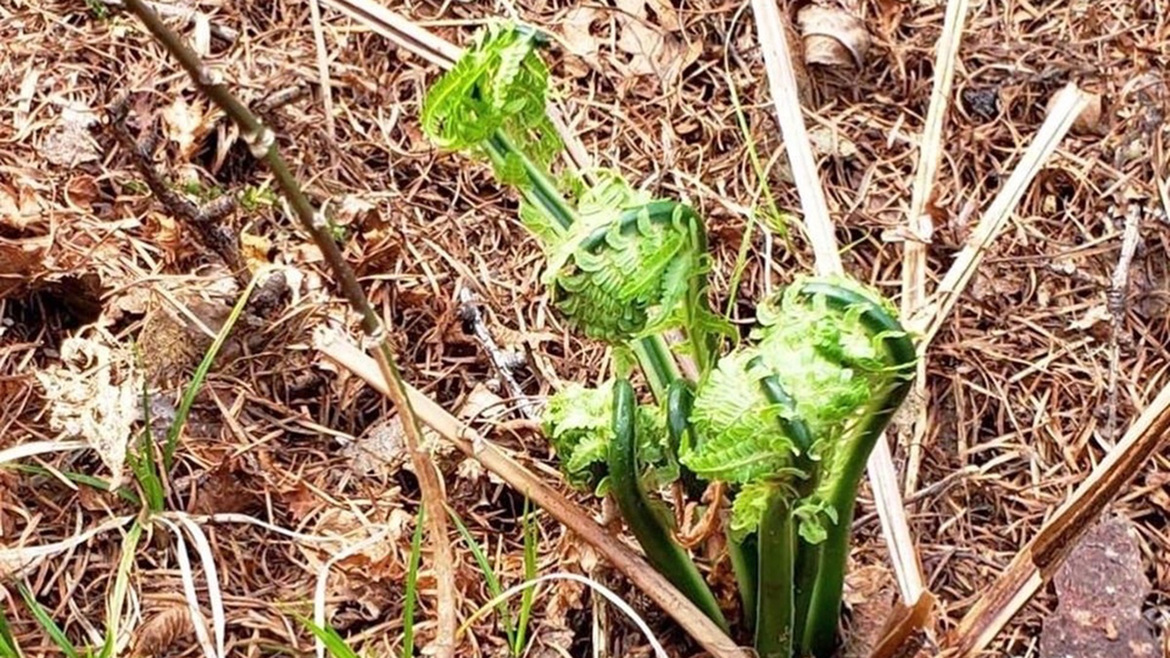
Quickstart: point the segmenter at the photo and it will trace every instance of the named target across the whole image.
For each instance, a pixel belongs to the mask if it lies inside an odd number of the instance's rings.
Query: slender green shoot
[[[33,617],[54,643],[67,658],[81,658],[81,655],[60,626],[54,621],[49,613],[36,599],[34,594],[24,582],[20,581],[17,585],[20,594]]]
[[[115,654],[120,621],[129,586],[130,573],[133,567],[138,544],[143,532],[143,525],[137,520],[129,530],[122,544],[122,551],[116,574],[113,591],[109,599],[107,607],[107,618],[104,642],[100,654],[101,658],[112,658]]]
[[[412,658],[414,654],[414,616],[417,594],[417,583],[421,557],[421,546],[425,516],[425,506],[420,504],[411,541],[411,550],[408,563],[407,577],[404,594],[403,613],[403,647],[402,654],[403,658]]]
[[[779,209],[768,181],[768,170],[763,167],[734,81],[731,76],[725,74],[738,126],[748,151],[750,161],[757,178],[757,192],[764,197],[766,205],[765,211],[778,220],[784,216]],[[746,265],[748,253],[751,247],[755,226],[758,222],[758,204],[753,204],[744,232],[733,269],[729,286],[728,303],[724,316],[730,321],[738,296],[738,290]],[[777,227],[786,244],[791,248],[791,243],[786,224],[777,220]],[[764,230],[769,228],[766,224]]]
[[[152,427],[151,407],[149,390],[144,381],[142,392],[143,428],[140,434],[136,450],[127,455],[131,470],[147,503],[147,509],[152,513],[162,512],[165,506],[165,489],[160,473]],[[142,363],[141,354],[136,343],[134,347],[135,357],[141,367]]]
[[[306,617],[298,617],[300,623],[312,633],[324,646],[329,655],[335,658],[361,658],[357,652],[352,649],[332,626],[327,625],[323,627],[317,625],[310,619]]]
[[[168,473],[172,467],[179,437],[185,424],[196,397],[216,357],[242,314],[251,295],[259,279],[259,273],[253,276],[235,304],[224,324],[198,366],[190,384],[185,388],[174,420],[168,429],[163,452],[163,467]]]
[[[0,658],[20,658],[21,654],[20,648],[13,635],[9,626],[8,621],[3,609],[0,607]]]
[[[490,595],[495,598],[503,591],[497,575],[484,551],[457,514],[448,508],[448,512],[456,527],[475,560],[480,571],[483,575]],[[501,624],[507,637],[509,647],[515,647],[516,641],[510,611],[506,605],[502,604],[497,608]]]
[[[537,575],[537,562],[539,535],[540,528],[536,521],[536,517],[530,508],[530,501],[526,496],[522,518],[524,544],[524,577],[526,581],[535,579]],[[523,655],[527,642],[527,633],[533,607],[535,590],[531,589],[525,589],[521,597],[515,641],[512,647],[512,654],[518,657]]]
[[[71,482],[106,492],[112,491],[109,482],[99,477],[77,472],[59,470],[52,472],[43,467],[29,464],[9,464],[4,467],[17,472],[33,475],[49,476],[60,475]],[[136,506],[141,504],[141,500],[135,491],[123,486],[112,492],[128,503]]]

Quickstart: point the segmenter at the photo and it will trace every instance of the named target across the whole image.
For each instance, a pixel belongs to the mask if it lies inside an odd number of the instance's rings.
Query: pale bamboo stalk
[[[932,219],[925,209],[932,197],[943,150],[942,143],[945,120],[950,104],[958,52],[970,0],[948,0],[943,29],[938,43],[934,69],[934,82],[929,106],[922,134],[908,218],[908,231],[904,242],[901,311],[903,317],[911,317],[925,303],[927,279],[927,253],[933,230]],[[903,493],[908,497],[916,488],[928,418],[928,408],[926,404],[927,358],[925,353],[918,359],[916,379],[910,398],[916,404],[908,450]]]
[[[816,272],[824,276],[844,273],[832,222],[819,178],[817,165],[803,120],[795,72],[792,65],[792,52],[788,44],[785,28],[774,0],[751,0],[774,106],[801,202],[805,232],[814,252]],[[867,462],[867,472],[874,491],[875,503],[903,599],[909,607],[915,604],[925,588],[920,562],[897,485],[897,477],[887,439],[882,435],[876,443]]]
[[[677,621],[680,627],[713,656],[747,658],[748,654],[731,640],[688,599],[639,555],[582,512],[576,505],[493,445],[472,428],[453,416],[421,392],[407,384],[406,391],[420,419],[462,451],[526,496],[594,548],[667,613]],[[386,395],[385,383],[378,375],[376,364],[356,347],[340,338],[335,332],[321,331],[314,337],[315,346],[320,352]]]
[[[319,4],[319,0],[308,0],[310,7],[310,13],[315,45],[318,73],[325,119],[325,127],[330,143],[334,141],[336,134],[334,121],[331,77],[329,71],[329,60]],[[329,154],[331,164],[336,162],[336,152],[331,148]]]
[[[819,275],[841,274],[843,270],[835,236],[834,227],[819,178],[817,164],[804,122],[795,72],[792,65],[792,52],[787,40],[786,30],[774,0],[751,0],[775,111],[781,130],[791,169],[800,199],[805,232],[815,257],[815,269]]]
[[[1163,445],[1170,432],[1170,386],[1166,386],[1136,420],[1119,442],[1021,551],[996,581],[975,603],[947,639],[946,646],[958,658],[976,655],[989,645],[996,635],[1053,576],[1077,542],[1094,524],[1105,507],[1141,470],[1144,465]]]

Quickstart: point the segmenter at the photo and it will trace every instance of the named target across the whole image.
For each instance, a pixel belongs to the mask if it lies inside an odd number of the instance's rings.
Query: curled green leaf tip
[[[562,472],[574,487],[601,495],[606,493],[607,460],[613,437],[612,420],[613,380],[609,380],[595,389],[572,383],[550,398],[542,417],[543,429],[558,455]],[[644,476],[648,489],[656,489],[678,478],[678,464],[669,449],[664,413],[656,407],[640,405],[636,409],[636,425],[639,444],[639,455],[648,468]]]

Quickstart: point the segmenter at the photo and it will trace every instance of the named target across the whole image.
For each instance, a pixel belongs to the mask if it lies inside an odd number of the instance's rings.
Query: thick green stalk
[[[680,378],[672,382],[668,391],[666,405],[667,425],[670,453],[677,457],[683,454],[684,440],[688,449],[695,449],[697,439],[689,420],[693,408],[694,394],[691,383]],[[694,472],[680,462],[680,480],[687,496],[694,499],[700,499],[707,485]]]
[[[791,493],[780,489],[771,494],[758,531],[759,553],[755,647],[760,658],[791,658],[794,636],[795,605],[794,592],[794,577],[796,545],[796,527],[790,504]]]
[[[845,572],[849,551],[856,494],[870,452],[910,390],[916,356],[914,345],[901,324],[876,302],[854,291],[824,282],[809,282],[802,290],[802,294],[823,296],[831,307],[843,312],[850,308],[861,307],[860,320],[871,337],[881,337],[890,378],[884,391],[879,391],[865,410],[854,441],[833,487],[825,499],[836,511],[837,521],[828,528],[826,540],[819,545],[815,559],[816,577],[808,597],[807,612],[800,644],[801,655],[812,655],[821,658],[830,656],[835,648]]]
[[[758,550],[756,536],[752,534],[744,538],[742,542],[736,542],[731,538],[730,526],[726,526],[725,531],[729,556],[732,566],[743,611],[745,631],[754,632],[756,621],[758,574]]]
[[[657,509],[642,485],[637,459],[636,406],[634,390],[627,380],[617,379],[614,384],[613,419],[614,439],[610,447],[608,463],[611,491],[629,528],[642,547],[649,561],[713,621],[726,631],[728,625],[714,596],[697,568],[686,553],[673,539],[673,530],[667,521],[667,516]]]

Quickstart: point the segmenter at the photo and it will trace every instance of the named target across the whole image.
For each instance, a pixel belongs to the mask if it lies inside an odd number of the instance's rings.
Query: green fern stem
[[[518,160],[523,168],[524,180],[515,186],[526,200],[555,220],[563,231],[567,231],[578,219],[577,213],[572,209],[545,171],[523,152],[516,148],[511,139],[501,131],[496,131],[484,144],[487,153],[495,166],[500,167],[510,156]],[[656,335],[642,338],[632,342],[631,346],[656,400],[665,401],[669,385],[681,375],[673,356],[663,337]]]
[[[611,491],[629,528],[642,547],[649,561],[713,621],[727,632],[728,626],[717,601],[690,557],[673,539],[673,531],[664,510],[657,508],[643,487],[638,468],[636,426],[636,404],[634,391],[628,380],[618,379],[614,382],[613,397],[613,421],[614,439],[610,446],[608,462]]]
[[[781,655],[786,658],[790,655],[793,638],[799,637],[806,615],[809,596],[802,596],[802,592],[811,592],[811,581],[816,580],[816,552],[795,533],[796,524],[788,503],[783,504],[773,500],[769,504],[759,530],[761,546],[758,569],[761,579],[767,578],[778,583],[785,577],[788,591],[784,596],[760,593],[757,605],[757,617],[761,628],[769,629],[757,633],[757,650],[762,657],[774,655],[770,651],[787,651]],[[782,409],[778,422],[783,432],[792,439],[793,445],[801,452],[796,459],[798,468],[807,474],[797,488],[798,499],[808,494],[815,477],[816,464],[808,457],[813,441],[812,434],[808,426],[797,414],[796,401],[784,388],[778,376],[770,375],[760,380],[761,391],[768,400]],[[784,647],[770,644],[778,637],[786,638]],[[772,518],[771,514],[783,514],[789,518]],[[783,491],[773,494],[774,498],[787,494]],[[764,586],[761,580],[761,593]]]
[[[796,544],[796,523],[792,514],[791,493],[778,488],[770,497],[758,530],[759,556],[755,635],[755,648],[760,658],[791,658],[794,638],[795,607],[794,584]]]
[[[748,632],[754,633],[756,621],[758,574],[758,550],[756,534],[750,534],[738,541],[734,537],[729,525],[725,525],[725,536],[727,540],[728,553],[737,587],[743,613],[744,628]]]
[[[802,291],[803,296],[823,296],[830,307],[842,312],[850,308],[861,308],[860,321],[868,334],[873,338],[881,337],[886,356],[886,362],[892,373],[891,381],[884,393],[875,396],[864,411],[857,431],[859,439],[851,444],[852,449],[846,456],[843,469],[825,499],[836,510],[837,521],[828,528],[826,539],[815,550],[814,585],[800,595],[808,597],[807,612],[800,644],[800,654],[823,658],[831,655],[835,647],[846,566],[850,546],[851,530],[857,491],[870,451],[909,392],[916,354],[913,343],[899,322],[874,301],[856,292],[828,283],[815,281],[806,284]]]
[[[566,230],[577,221],[577,215],[568,204],[546,172],[515,146],[511,139],[502,131],[496,131],[484,144],[487,154],[497,168],[503,167],[509,154],[518,159],[523,168],[526,184],[517,185],[519,192],[533,205],[540,208],[557,222],[562,230]]]

